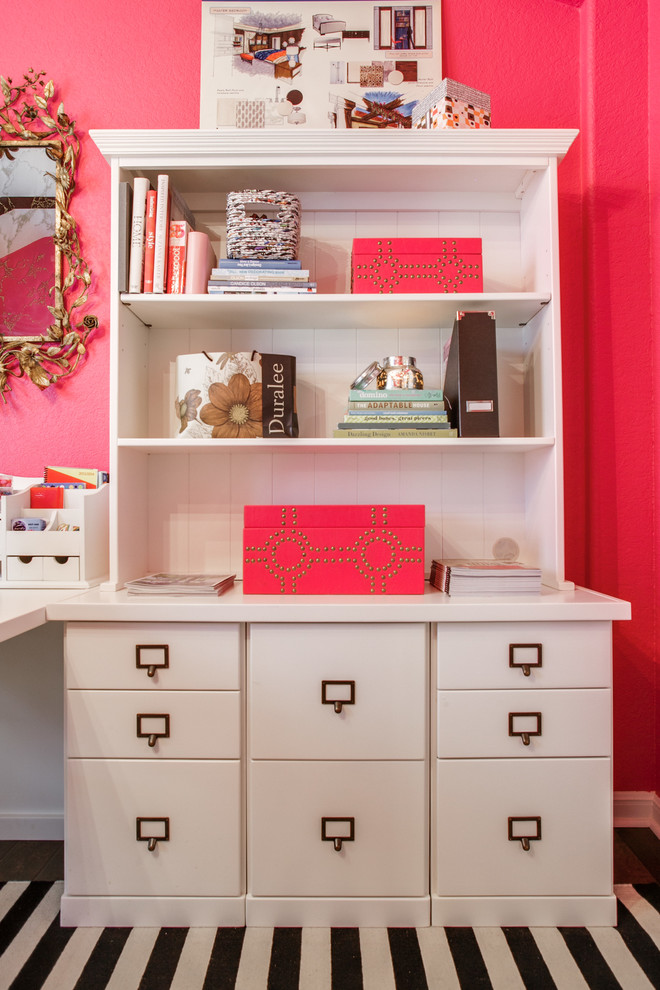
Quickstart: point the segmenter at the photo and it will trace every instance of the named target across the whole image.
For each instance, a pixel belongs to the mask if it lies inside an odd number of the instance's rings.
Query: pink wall
[[[651,271],[652,275],[660,269],[660,100],[649,100],[649,157]],[[653,637],[646,646],[649,662],[654,664],[655,690],[655,730],[656,742],[655,791],[660,793],[660,694],[660,661],[657,648],[658,634],[657,625],[658,621],[657,608],[654,602],[654,616]],[[649,0],[649,36],[648,51],[656,53],[660,48],[660,9],[653,0]],[[652,297],[648,324],[649,336],[655,331],[660,310],[660,279],[651,277]],[[657,58],[649,58],[649,75],[648,90],[649,94],[660,92],[660,65]],[[652,548],[654,559],[653,588],[657,595],[657,563],[660,558],[660,544],[656,517],[654,523]],[[660,347],[657,342],[653,348],[653,364],[652,371],[654,384],[660,381]],[[654,468],[653,489],[657,505],[657,494],[660,490],[660,460],[654,453]],[[654,418],[652,438],[660,437],[660,404],[657,400],[653,402]]]
[[[560,168],[560,204],[565,436],[567,577],[632,601],[634,619],[616,629],[615,787],[620,790],[660,790],[657,743],[659,681],[656,657],[655,561],[660,551],[655,533],[654,370],[660,351],[650,332],[660,290],[651,280],[651,256],[658,253],[658,105],[650,106],[649,92],[657,91],[659,69],[647,65],[647,40],[660,41],[659,14],[648,23],[649,0],[442,0],[444,74],[490,93],[497,127],[578,127],[582,132]],[[109,204],[107,167],[86,134],[90,128],[194,128],[198,125],[200,0],[108,0],[102,5],[50,0],[47,31],[34,30],[43,20],[43,4],[37,0],[3,0],[2,75],[20,79],[29,66],[46,71],[83,137],[83,154],[75,205],[85,251],[94,275],[89,309],[101,319],[86,362],[68,383],[42,393],[20,381],[0,415],[0,468],[20,474],[38,474],[46,461],[108,465],[108,356]],[[654,195],[652,215],[648,195],[649,159]]]
[[[600,589],[633,601],[634,622],[619,625],[616,635],[615,668],[615,744],[617,756],[615,781],[621,781],[627,790],[658,788],[655,695],[657,672],[655,660],[656,599],[655,556],[652,543],[657,509],[654,481],[653,439],[655,414],[653,365],[657,351],[651,332],[653,305],[649,188],[649,105],[648,48],[639,41],[648,38],[647,2],[621,4],[611,0],[585,5],[584,46],[589,75],[584,91],[583,125],[589,154],[585,156],[583,186],[586,251],[584,271],[587,308],[588,485],[588,583]],[[612,121],[625,122],[625,141]],[[612,86],[613,78],[626,79],[625,87]]]

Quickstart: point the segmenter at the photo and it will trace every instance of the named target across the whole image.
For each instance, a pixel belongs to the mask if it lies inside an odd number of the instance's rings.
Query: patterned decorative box
[[[412,111],[412,127],[418,129],[453,128],[485,128],[491,126],[491,108],[489,95],[450,79],[444,79],[441,85],[437,87],[423,99],[417,102]]]
[[[354,294],[377,293],[473,293],[483,291],[482,254],[482,238],[355,238],[353,242],[351,280],[351,289]]]
[[[243,594],[359,595],[424,594],[424,541],[425,507],[421,505],[304,505],[296,506],[246,505],[244,509],[244,559]]]
[[[226,227],[227,253],[228,258],[243,259],[268,259],[293,260],[297,259],[300,235],[300,223],[301,205],[297,197],[285,191],[251,189],[227,193]]]

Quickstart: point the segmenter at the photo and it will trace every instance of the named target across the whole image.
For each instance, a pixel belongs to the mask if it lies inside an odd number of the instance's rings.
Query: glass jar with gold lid
[[[409,356],[386,356],[382,362],[382,367],[378,375],[377,384],[378,389],[423,389],[423,374],[417,366],[415,357]]]

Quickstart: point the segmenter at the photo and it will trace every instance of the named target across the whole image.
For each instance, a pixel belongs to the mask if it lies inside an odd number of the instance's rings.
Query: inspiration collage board
[[[359,0],[321,5],[311,0],[286,4],[264,0],[255,6],[222,4],[211,0],[202,0],[200,129],[265,129],[295,126],[312,129],[411,128],[413,106],[431,92],[441,81],[441,4],[383,6]]]

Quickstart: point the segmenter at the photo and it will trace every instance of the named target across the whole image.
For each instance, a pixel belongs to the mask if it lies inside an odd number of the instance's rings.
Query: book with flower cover
[[[176,436],[182,439],[204,439],[215,440],[298,437],[298,424],[296,406],[296,364],[294,356],[254,352],[200,352],[176,356],[176,396],[174,406],[176,421]]]

